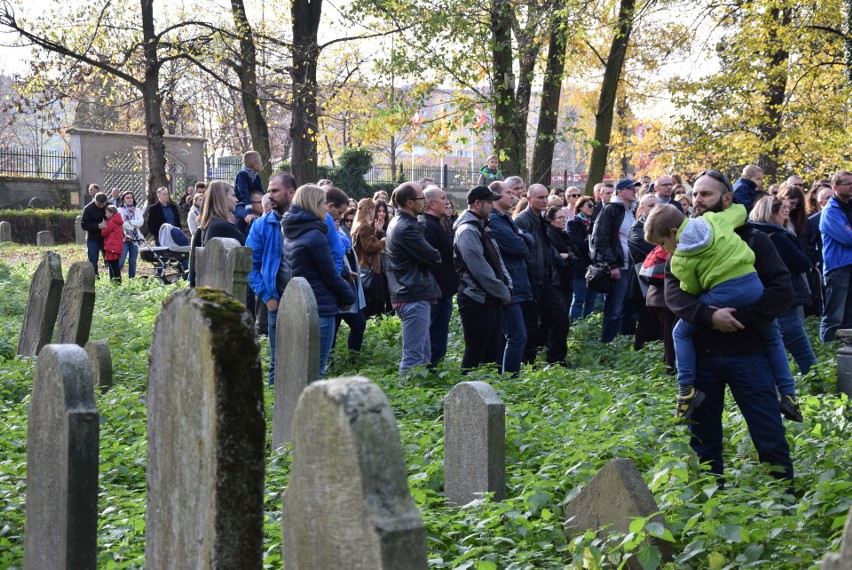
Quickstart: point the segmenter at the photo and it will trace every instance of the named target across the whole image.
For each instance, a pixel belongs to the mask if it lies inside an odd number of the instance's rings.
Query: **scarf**
[[[575,217],[580,219],[585,227],[588,228],[590,225],[591,220],[584,214],[582,212],[578,212]]]
[[[246,166],[242,166],[241,172],[245,172],[249,177],[251,182],[255,182],[254,181],[259,174],[259,173],[250,168]]]

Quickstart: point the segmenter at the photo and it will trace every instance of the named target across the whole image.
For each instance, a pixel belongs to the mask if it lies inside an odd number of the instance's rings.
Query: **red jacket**
[[[113,253],[121,253],[124,241],[123,226],[123,220],[120,213],[116,213],[108,220],[106,220],[108,226],[100,231],[104,239],[104,247],[105,251]]]

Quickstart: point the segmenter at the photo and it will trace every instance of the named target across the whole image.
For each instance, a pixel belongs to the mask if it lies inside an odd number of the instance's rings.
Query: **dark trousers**
[[[366,319],[362,310],[352,313],[341,313],[336,316],[336,320],[335,337],[332,346],[336,343],[337,332],[339,331],[341,322],[345,321],[349,327],[350,331],[347,342],[347,348],[352,351],[360,351],[363,341],[364,332],[366,327]]]
[[[662,336],[664,348],[664,359],[668,373],[673,373],[675,369],[675,354],[673,338],[673,329],[676,322],[677,318],[672,311],[665,307],[647,307]]]
[[[638,298],[633,298],[633,305],[636,309],[637,321],[634,343],[634,350],[640,350],[648,342],[663,339],[659,327],[646,306],[644,299]]]
[[[537,351],[540,346],[546,346],[546,359],[549,364],[564,361],[567,354],[567,339],[569,331],[569,318],[563,294],[554,286],[548,285],[538,289],[537,300],[524,303],[523,308],[524,318],[527,330],[527,342],[524,354],[524,362],[531,363],[535,360]]]
[[[108,268],[109,274],[110,279],[119,283],[121,282],[121,271],[119,266],[118,259],[114,259],[110,260],[104,260]]]
[[[459,293],[457,300],[463,331],[465,346],[464,353],[461,364],[461,369],[464,374],[471,369],[484,364],[493,363],[499,366],[503,358],[498,358],[499,350],[499,342],[502,335],[501,325],[502,319],[502,307],[479,303],[464,295]]]

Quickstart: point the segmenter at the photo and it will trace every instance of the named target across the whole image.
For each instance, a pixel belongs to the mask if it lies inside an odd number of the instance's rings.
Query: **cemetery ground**
[[[398,420],[411,492],[426,522],[430,567],[489,569],[506,568],[617,567],[633,553],[646,569],[660,566],[659,552],[644,541],[648,534],[672,542],[675,558],[669,568],[816,568],[826,553],[839,550],[841,533],[852,499],[852,448],[849,444],[852,414],[847,396],[833,395],[837,344],[816,346],[820,370],[798,379],[805,424],[785,423],[796,471],[797,498],[791,498],[758,462],[743,419],[729,397],[725,413],[727,486],[724,490],[699,466],[688,444],[687,429],[673,420],[674,381],[664,374],[658,344],[634,353],[626,337],[606,346],[598,344],[599,319],[572,326],[568,352],[575,369],[525,368],[518,379],[503,378],[484,368],[463,379],[457,371],[462,350],[460,324],[453,320],[448,360],[439,370],[400,380],[396,372],[400,356],[398,322],[394,319],[370,321],[361,355],[346,354],[344,326],[333,355],[328,378],[358,374],[373,380],[386,394]],[[146,382],[152,330],[163,299],[177,289],[148,279],[126,280],[119,287],[100,280],[90,338],[106,340],[112,353],[114,384],[111,390],[95,394],[100,420],[98,568],[141,568],[144,563],[146,480]],[[0,569],[23,566],[26,481],[27,414],[35,362],[14,357],[31,277],[45,249],[1,244],[0,251],[0,413],[4,423],[0,440]],[[461,508],[445,505],[443,495],[443,397],[461,380],[483,380],[493,386],[506,406],[506,499],[494,503],[485,497]],[[611,458],[632,458],[652,492],[669,528],[637,518],[628,533],[599,538],[592,532],[565,539],[563,507]],[[264,566],[281,569],[281,492],[286,488],[291,462],[290,446],[271,450],[272,389],[266,387],[267,451],[264,512]],[[64,270],[86,255],[81,246],[57,246]],[[269,351],[262,337],[261,352],[266,368]],[[812,339],[816,339],[816,319],[807,322]]]

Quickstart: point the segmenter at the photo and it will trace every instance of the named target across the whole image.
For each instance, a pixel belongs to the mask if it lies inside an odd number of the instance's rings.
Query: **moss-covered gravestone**
[[[56,343],[67,344],[76,344],[82,347],[86,345],[90,333],[96,296],[95,289],[95,275],[93,267],[88,261],[76,261],[70,267],[62,292],[59,307],[56,336]]]
[[[231,568],[250,569],[262,567],[264,458],[265,425],[259,348],[253,332],[251,318],[243,305],[221,291],[203,287],[175,292],[163,304],[154,329],[149,360],[148,389],[148,445],[145,567],[151,569]]]
[[[28,301],[19,339],[17,354],[23,356],[37,356],[42,347],[50,343],[53,336],[54,327],[56,323],[64,281],[62,272],[60,255],[48,250],[37,268],[32,279],[29,291]]]
[[[294,421],[293,459],[288,487],[283,497],[282,528],[285,567],[289,570],[308,570],[342,568],[357,570],[403,569],[408,570],[426,569],[427,565],[425,526],[410,494],[402,447],[393,411],[381,390],[367,379],[356,377],[316,382],[307,387],[299,401]]]
[[[54,569],[95,569],[97,565],[97,544],[99,429],[98,415],[94,400],[92,376],[88,359],[83,349],[75,345],[54,345],[43,347],[37,361],[28,417],[27,436],[27,483],[24,568],[33,570]]]

